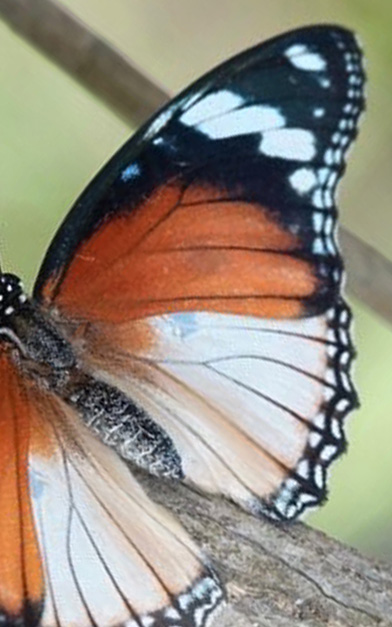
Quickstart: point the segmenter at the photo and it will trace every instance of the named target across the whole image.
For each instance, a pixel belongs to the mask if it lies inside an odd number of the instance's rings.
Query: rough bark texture
[[[229,597],[228,606],[216,621],[216,627],[358,627],[392,627],[392,565],[368,559],[352,549],[301,523],[279,526],[243,513],[238,507],[219,498],[207,498],[184,487],[140,476],[152,499],[172,510],[209,556],[226,584]]]

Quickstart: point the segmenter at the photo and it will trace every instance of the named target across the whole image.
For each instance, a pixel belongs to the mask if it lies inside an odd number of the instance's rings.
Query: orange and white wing
[[[9,358],[3,355],[1,362],[1,378],[3,385],[0,419],[2,425],[0,491],[1,516],[0,527],[0,620],[7,625],[24,625],[45,627],[150,626],[164,627],[176,624],[195,626],[204,625],[222,600],[223,594],[217,580],[184,530],[163,510],[151,502],[125,465],[112,450],[104,445],[81,424],[80,418],[60,402],[23,381]]]
[[[31,423],[34,408],[26,397],[18,375],[4,353],[0,357],[0,378],[2,387],[0,397],[0,588],[0,624],[7,625],[27,624],[36,625],[40,615],[45,593],[44,576],[36,534],[36,530],[30,497],[29,474],[28,470]]]
[[[349,375],[353,352],[349,335],[350,315],[347,306],[340,302],[322,315],[295,320],[261,320],[256,318],[205,313],[170,314],[121,326],[97,327],[87,343],[94,359],[91,363],[101,377],[121,389],[136,402],[167,431],[179,452],[186,481],[208,492],[224,494],[254,513],[263,513],[280,520],[296,518],[305,508],[317,505],[326,498],[327,467],[346,447],[343,429],[343,418],[358,403]],[[150,343],[137,345],[136,338],[150,337]],[[96,338],[104,338],[107,343],[112,334],[112,349]],[[104,358],[100,355],[104,345]]]

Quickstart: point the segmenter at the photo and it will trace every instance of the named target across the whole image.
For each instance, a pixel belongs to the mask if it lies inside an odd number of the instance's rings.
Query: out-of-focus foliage
[[[174,92],[220,61],[240,50],[284,30],[310,23],[342,23],[358,31],[368,59],[368,113],[343,186],[340,205],[342,222],[392,259],[392,179],[390,172],[392,157],[392,117],[391,113],[392,63],[392,3],[388,0],[258,0],[132,0],[61,0],[73,11]],[[6,269],[19,273],[30,285],[54,230],[75,198],[98,168],[132,132],[128,126],[0,23],[0,108],[1,124],[0,161],[0,241],[2,261]],[[353,303],[356,316],[356,335],[359,355],[356,375],[362,406],[349,423],[349,452],[336,466],[331,482],[331,496],[327,505],[309,519],[311,523],[370,553],[392,557],[392,497],[390,487],[392,464],[390,445],[392,438],[392,328],[381,322],[361,305]]]

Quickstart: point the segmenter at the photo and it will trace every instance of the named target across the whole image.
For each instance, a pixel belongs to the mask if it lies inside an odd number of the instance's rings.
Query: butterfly
[[[295,520],[304,510],[325,501],[328,466],[346,447],[343,418],[358,404],[350,373],[354,351],[350,335],[351,312],[342,297],[343,263],[335,238],[336,216],[335,191],[364,106],[362,54],[351,32],[335,26],[312,26],[284,34],[243,53],[210,72],[164,107],[111,159],[76,202],[50,244],[30,297],[17,276],[7,273],[0,274],[0,512],[0,624],[10,626],[93,627],[201,627],[210,623],[225,599],[224,589],[208,560],[176,520],[150,500],[132,472],[134,465],[163,480],[181,481],[206,493],[226,496],[248,512],[278,521]]]

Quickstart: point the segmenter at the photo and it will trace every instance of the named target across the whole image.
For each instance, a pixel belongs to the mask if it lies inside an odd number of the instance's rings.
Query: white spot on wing
[[[229,137],[254,133],[259,133],[276,128],[280,128],[284,126],[285,120],[276,108],[267,106],[252,106],[232,111],[222,116],[215,117],[199,124],[197,129],[213,139],[220,139]]]
[[[289,128],[285,128],[265,133],[262,139],[260,147],[261,152],[267,156],[274,157],[279,157],[284,159],[302,161],[309,161],[316,155],[315,137],[313,133],[305,129]]]
[[[331,422],[331,432],[335,439],[340,440],[342,439],[342,428],[340,423],[338,419],[337,418],[333,418]]]
[[[180,118],[182,123],[188,126],[192,126],[197,125],[211,117],[216,116],[220,116],[233,110],[240,106],[243,102],[242,97],[228,90],[222,90],[207,96],[199,101],[194,105],[188,108],[185,113],[184,112]]]
[[[174,607],[169,607],[165,610],[164,614],[166,618],[178,620],[179,619],[181,619],[181,617],[178,612]]]
[[[313,71],[317,72],[326,70],[327,65],[326,60],[318,53],[310,51],[306,46],[296,44],[287,49],[285,55],[293,66],[301,70],[308,71]]]
[[[322,440],[322,436],[319,432],[315,431],[313,431],[310,433],[309,440],[309,445],[313,448],[317,447],[320,443]]]
[[[303,459],[298,465],[296,471],[297,475],[305,479],[309,477],[310,473],[310,469],[309,462],[307,459]]]
[[[286,57],[289,58],[293,56],[300,55],[306,53],[308,49],[304,44],[294,44],[287,49],[285,53]]]
[[[316,233],[320,233],[323,231],[324,227],[324,217],[322,214],[318,213],[315,212],[313,216],[313,221],[314,229]]]
[[[173,106],[169,106],[160,113],[150,126],[145,136],[145,139],[149,139],[155,136],[158,132],[162,130],[162,129],[172,117],[175,107]]]
[[[320,456],[322,460],[328,463],[329,463],[336,454],[338,448],[334,445],[326,445],[321,452]]]
[[[141,171],[140,168],[137,163],[133,163],[128,166],[122,171],[121,176],[122,181],[126,182],[140,175]]]
[[[317,501],[317,497],[314,495],[307,493],[301,493],[299,497],[299,502],[301,505],[305,505],[311,503],[316,503]]]
[[[313,169],[307,168],[300,168],[295,171],[289,178],[290,182],[292,186],[297,192],[301,194],[305,194],[312,190],[316,186],[317,182],[317,178]]]
[[[319,118],[323,117],[325,114],[325,109],[321,107],[314,109],[313,113],[314,117]]]
[[[316,484],[319,489],[322,489],[324,484],[324,478],[323,467],[319,464],[317,464],[314,469],[314,479]]]

